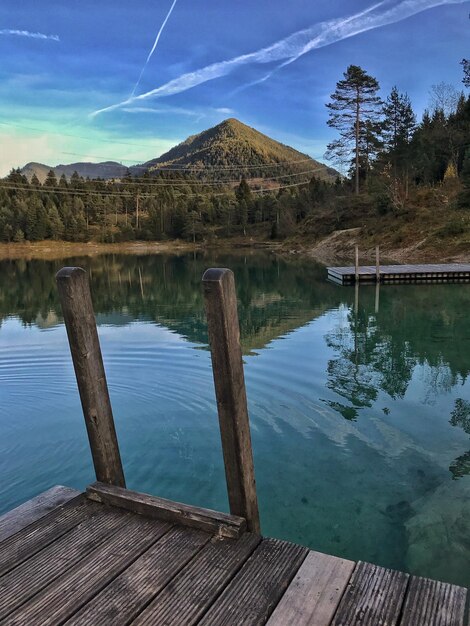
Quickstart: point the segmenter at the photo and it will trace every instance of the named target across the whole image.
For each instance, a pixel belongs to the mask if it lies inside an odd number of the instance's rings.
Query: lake
[[[0,260],[0,513],[58,483],[82,489],[95,478],[54,278],[62,265],[80,265],[90,272],[94,305],[128,487],[200,506],[228,510],[222,457],[201,287],[202,272],[209,266],[230,267],[235,273],[261,521],[263,534],[302,543],[314,549],[352,559],[359,559],[463,585],[470,583],[470,284],[381,286],[341,287],[327,282],[325,268],[310,260],[281,260],[265,253],[238,253],[230,255],[108,255],[52,261],[36,260]]]

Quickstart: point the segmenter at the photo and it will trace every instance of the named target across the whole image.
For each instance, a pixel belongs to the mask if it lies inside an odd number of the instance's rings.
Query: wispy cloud
[[[38,32],[33,32],[25,30],[9,29],[0,29],[0,35],[7,36],[18,36],[37,39],[45,40],[60,41],[59,35],[50,35]]]
[[[152,48],[149,53],[145,63],[141,71],[138,79],[136,83],[132,92],[133,97],[139,85],[145,70],[152,56],[153,55],[158,44],[163,31],[171,15],[176,4],[177,0],[173,0],[172,4],[158,32],[154,43]]]
[[[199,117],[200,113],[192,110],[179,107],[167,107],[163,108],[143,107],[135,106],[137,107],[123,107],[122,111],[133,114],[177,114],[187,116]]]
[[[468,0],[384,0],[365,10],[350,16],[322,22],[295,33],[269,46],[248,54],[241,55],[225,61],[214,63],[192,72],[187,73],[143,94],[133,96],[126,100],[95,111],[92,116],[153,98],[161,98],[180,93],[209,81],[225,76],[242,66],[249,64],[267,64],[282,61],[280,65],[257,82],[267,80],[273,72],[294,62],[302,56],[313,50],[338,42],[364,32],[401,21],[419,13],[437,6],[462,3]]]

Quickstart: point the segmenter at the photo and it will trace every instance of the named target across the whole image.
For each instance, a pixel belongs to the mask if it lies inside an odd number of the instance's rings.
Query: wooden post
[[[78,386],[96,475],[98,481],[118,486],[125,487],[125,482],[106,379],[96,325],[87,274],[83,269],[76,267],[65,267],[58,272],[56,279]]]
[[[248,531],[260,533],[259,514],[256,491],[250,430],[239,331],[235,285],[233,272],[228,269],[208,269],[203,276],[203,283],[214,379],[229,501],[231,513],[246,518]]]
[[[380,263],[379,246],[376,246],[376,281],[379,282],[380,282]]]
[[[359,281],[359,249],[357,245],[355,247],[355,282],[358,283]]]

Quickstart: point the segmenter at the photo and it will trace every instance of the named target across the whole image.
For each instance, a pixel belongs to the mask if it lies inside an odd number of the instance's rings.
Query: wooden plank
[[[464,626],[465,608],[467,593],[467,589],[457,586],[420,577],[412,577],[406,597],[402,619],[399,626],[414,626],[424,624],[428,626]]]
[[[231,513],[246,519],[248,531],[260,533],[259,512],[256,491],[252,449],[240,339],[234,276],[232,270],[212,268],[206,271],[203,277],[203,285],[213,372],[229,502]]]
[[[103,482],[125,487],[125,482],[102,357],[87,274],[83,269],[76,267],[65,267],[57,273],[56,279],[75,372],[97,480]]]
[[[280,601],[271,617],[267,622],[268,626],[329,626],[354,569],[355,563],[351,561],[311,551],[308,555]]]
[[[238,537],[244,532],[246,525],[245,519],[212,510],[193,506],[101,483],[94,483],[87,488],[87,494],[90,499],[128,510],[140,514],[217,534],[227,537]]]
[[[307,549],[297,545],[273,539],[265,539],[256,550],[239,572],[198,623],[205,626],[231,626],[235,625],[257,626],[265,623],[297,572],[307,554]]]
[[[409,578],[408,574],[362,562],[358,562],[346,591],[341,601],[331,626],[395,626],[398,622]]]
[[[88,626],[92,624],[111,624],[115,626],[125,626],[143,610],[149,603],[202,548],[210,539],[210,535],[204,532],[180,527],[173,529],[139,558],[89,602],[67,622],[67,626]]]
[[[37,594],[11,614],[2,622],[2,626],[20,626],[36,624],[43,626],[55,626],[65,621],[84,605],[171,528],[168,524],[131,515],[129,522],[105,540],[102,544],[54,583]]]
[[[190,626],[196,624],[204,613],[214,600],[239,570],[262,540],[258,535],[245,533],[239,540],[222,539],[213,538],[203,549],[163,590],[135,620],[132,626],[175,626],[175,616],[178,617],[178,626]]]
[[[79,496],[61,508],[57,509],[0,543],[0,575],[4,574],[35,554],[99,510],[100,506],[87,500],[84,496]]]
[[[120,511],[110,510],[106,507],[100,507],[101,511],[92,516],[39,552],[0,578],[0,621],[23,604],[30,598],[62,575],[81,559],[97,547],[110,532],[115,531],[129,522],[130,514],[124,514]]]
[[[56,508],[59,507],[80,494],[80,491],[63,486],[55,486],[50,489],[29,500],[8,512],[0,516],[0,541],[2,541],[30,524],[43,517]]]

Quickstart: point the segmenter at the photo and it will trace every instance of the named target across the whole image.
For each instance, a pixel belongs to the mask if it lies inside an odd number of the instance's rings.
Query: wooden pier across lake
[[[79,625],[114,626],[134,625],[281,626],[466,626],[467,589],[361,562],[356,562],[320,553],[289,542],[261,536],[233,276],[229,270],[207,270],[203,280],[216,395],[230,510],[230,514],[183,504],[127,489],[114,424],[86,273],[77,268],[64,268],[58,275],[59,291],[97,479],[83,494],[64,487],[56,487],[0,517],[0,625],[11,626]]]
[[[440,283],[457,282],[470,282],[470,264],[432,264],[410,265],[373,265],[334,267],[327,267],[329,279],[340,284],[351,284],[358,282],[409,283],[421,283],[436,282]]]

